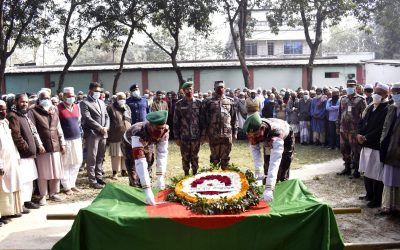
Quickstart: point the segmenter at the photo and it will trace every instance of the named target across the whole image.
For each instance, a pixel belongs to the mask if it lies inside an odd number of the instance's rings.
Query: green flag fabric
[[[177,250],[218,249],[304,249],[308,250],[343,249],[344,245],[338,229],[332,209],[326,204],[320,202],[307,190],[302,182],[298,180],[290,180],[277,184],[274,194],[274,200],[268,204],[268,209],[253,210],[249,214],[205,216],[189,216],[182,212],[180,216],[176,207],[181,205],[169,203],[152,207],[144,205],[145,197],[141,189],[134,188],[118,184],[107,184],[90,206],[80,210],[69,233],[56,244],[52,249],[138,249],[142,250],[149,249]],[[170,205],[172,214],[157,213],[157,209],[167,211]],[[191,220],[198,222],[192,225]],[[198,221],[204,224],[199,226]]]

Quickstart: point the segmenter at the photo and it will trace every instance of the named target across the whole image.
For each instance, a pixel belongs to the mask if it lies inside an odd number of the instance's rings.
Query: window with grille
[[[249,56],[253,56],[257,55],[257,43],[255,42],[246,42],[245,48],[246,52],[246,55]]]
[[[274,55],[274,43],[273,42],[269,42],[268,40],[267,44],[268,50],[268,55]]]
[[[325,78],[339,78],[339,72],[325,72]]]

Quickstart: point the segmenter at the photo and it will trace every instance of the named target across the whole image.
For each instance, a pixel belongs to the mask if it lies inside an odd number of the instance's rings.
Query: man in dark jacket
[[[9,120],[9,124],[14,142],[19,152],[21,158],[20,162],[21,170],[21,179],[24,180],[21,192],[21,196],[25,207],[31,209],[40,208],[37,204],[31,202],[33,190],[33,181],[37,179],[38,175],[35,160],[37,154],[46,152],[44,148],[37,132],[36,128],[28,117],[27,115],[28,109],[28,98],[26,94],[18,94],[15,98],[15,105],[8,114],[7,119]]]
[[[146,116],[149,111],[149,106],[148,102],[146,98],[141,96],[139,87],[137,84],[133,84],[129,89],[130,93],[131,91],[131,96],[126,100],[126,104],[128,105],[131,111],[131,123],[132,125],[138,122],[142,122],[145,121]]]
[[[373,99],[372,104],[369,105],[364,112],[358,127],[357,141],[362,147],[359,164],[360,172],[364,172],[364,180],[366,192],[366,196],[362,198],[371,201],[366,205],[369,207],[379,207],[381,203],[383,188],[382,176],[383,172],[383,164],[380,159],[379,151],[380,147],[380,139],[384,122],[388,108],[388,99],[389,87],[384,84],[380,84],[375,87],[375,92],[372,97]]]

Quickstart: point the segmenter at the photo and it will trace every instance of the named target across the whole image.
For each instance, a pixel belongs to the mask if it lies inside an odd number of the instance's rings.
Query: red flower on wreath
[[[217,175],[207,175],[194,180],[191,184],[191,187],[194,188],[196,188],[198,184],[199,185],[203,183],[207,180],[217,180],[220,182],[225,184],[225,186],[230,186],[232,183],[231,179],[227,176]]]

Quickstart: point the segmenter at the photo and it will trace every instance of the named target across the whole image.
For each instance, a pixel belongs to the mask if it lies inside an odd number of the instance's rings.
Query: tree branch
[[[172,55],[172,52],[170,52],[164,48],[161,44],[156,41],[151,34],[146,31],[143,27],[138,28],[145,33],[152,41],[155,44],[162,50],[170,56]]]

